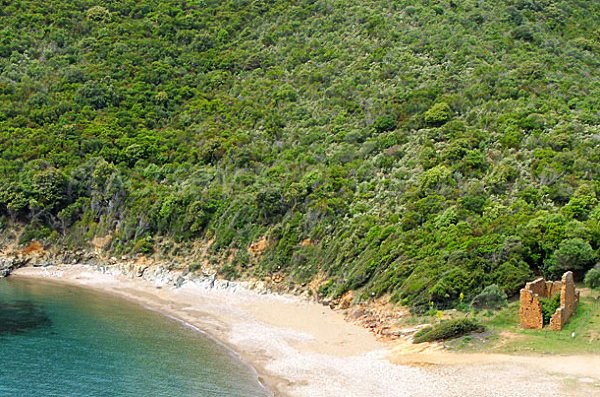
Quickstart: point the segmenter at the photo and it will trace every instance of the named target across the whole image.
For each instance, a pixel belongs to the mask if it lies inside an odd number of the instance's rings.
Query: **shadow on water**
[[[17,335],[38,329],[51,327],[52,321],[48,316],[40,307],[29,301],[18,301],[10,303],[0,303],[0,336],[7,335]]]

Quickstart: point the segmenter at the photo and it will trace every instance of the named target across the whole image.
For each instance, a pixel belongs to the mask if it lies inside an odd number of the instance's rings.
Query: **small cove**
[[[110,295],[62,284],[38,280],[7,278],[0,281],[0,395],[5,396],[140,396],[229,396],[260,397],[269,395],[258,383],[255,372],[220,344],[180,322]]]

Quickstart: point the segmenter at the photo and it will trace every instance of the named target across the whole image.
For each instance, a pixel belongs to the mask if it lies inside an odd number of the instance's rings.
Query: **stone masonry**
[[[546,281],[542,277],[526,284],[524,288],[520,290],[520,323],[522,328],[531,329],[543,329],[543,316],[540,298],[549,298],[560,293],[560,305],[550,320],[549,329],[554,330],[561,330],[564,325],[574,312],[579,301],[579,291],[576,291],[573,277],[573,273],[569,271],[564,274],[561,281]]]

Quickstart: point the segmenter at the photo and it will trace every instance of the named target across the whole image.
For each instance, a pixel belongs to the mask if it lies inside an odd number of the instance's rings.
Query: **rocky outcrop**
[[[14,256],[12,257],[0,257],[0,278],[7,277],[14,270],[24,266],[29,262],[29,258],[21,258]]]
[[[13,269],[13,264],[11,260],[7,258],[0,258],[0,278],[8,276]]]
[[[560,306],[551,318],[549,325],[549,329],[554,330],[561,330],[564,325],[573,314],[579,301],[579,292],[576,291],[572,272],[566,272],[562,277],[561,281],[546,281],[542,277],[528,283],[520,292],[520,324],[522,328],[529,329],[540,329],[544,328],[542,307],[540,298],[550,298],[560,293]]]
[[[106,264],[95,266],[95,269],[100,272],[116,276],[124,276],[132,279],[139,278],[151,283],[160,288],[168,286],[180,288],[188,284],[193,284],[197,287],[208,290],[210,289],[225,290],[234,292],[241,288],[245,288],[260,287],[257,285],[244,282],[240,283],[219,279],[218,280],[216,274],[199,274],[180,269],[176,267],[158,264],[159,265],[141,265],[130,262],[126,263]]]

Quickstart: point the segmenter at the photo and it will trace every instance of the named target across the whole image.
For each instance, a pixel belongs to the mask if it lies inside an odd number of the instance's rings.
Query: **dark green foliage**
[[[472,333],[480,333],[485,331],[485,328],[474,319],[464,318],[466,319],[445,320],[433,326],[427,327],[420,330],[413,336],[413,343],[417,344],[419,343],[441,341],[457,338]]]
[[[186,248],[212,242],[208,253],[225,275],[265,277],[275,272],[285,273],[286,282],[304,285],[317,275],[329,280],[321,295],[335,298],[354,288],[359,300],[390,293],[394,300],[421,310],[451,307],[494,283],[511,296],[536,273],[560,276],[563,270],[573,269],[579,279],[595,263],[600,246],[599,167],[598,139],[600,83],[598,37],[600,2],[570,0],[494,2],[352,1],[189,1],[125,0],[117,2],[14,0],[0,6],[0,218],[17,229],[27,225],[22,241],[37,240],[86,249],[93,237],[114,236],[108,250],[170,256],[182,254],[159,245],[165,240]],[[266,235],[271,244],[250,267],[247,247]]]
[[[591,269],[586,273],[584,281],[585,285],[589,288],[594,289],[600,289],[600,271],[599,266],[595,266],[597,267]]]
[[[486,309],[493,310],[497,310],[507,305],[507,296],[505,292],[500,289],[497,285],[493,284],[483,289],[484,290],[474,297],[471,303],[472,307],[473,307],[479,310]]]
[[[273,222],[286,213],[287,207],[284,196],[277,190],[271,188],[263,190],[257,193],[256,198],[256,205],[258,209],[259,217],[266,223]]]
[[[542,306],[543,322],[544,325],[549,325],[551,317],[555,314],[556,310],[560,307],[560,294],[556,294],[550,298],[540,298],[540,302]]]
[[[515,28],[512,32],[512,37],[516,39],[525,41],[530,42],[534,41],[534,35],[533,28],[529,25],[522,25]]]
[[[577,278],[578,274],[580,278],[590,268],[594,265],[597,256],[593,249],[588,242],[580,238],[575,238],[561,241],[553,256],[548,259],[547,264],[548,273],[557,277],[561,276],[566,271],[572,270]]]
[[[502,291],[504,291],[512,296],[517,294],[527,281],[531,280],[533,273],[529,265],[524,260],[509,260],[509,261],[502,263],[495,271],[494,279]]]
[[[376,132],[382,132],[389,131],[393,130],[396,126],[396,122],[392,115],[385,115],[378,118],[373,125],[373,129],[374,128]]]
[[[19,243],[23,245],[35,240],[41,241],[45,240],[52,235],[52,230],[48,227],[30,224],[25,227],[23,231],[19,237]]]

